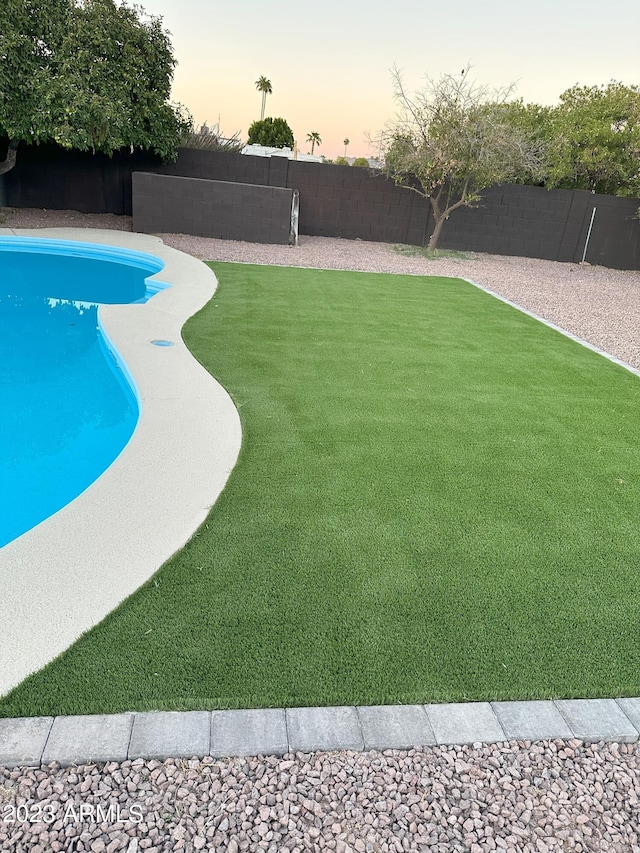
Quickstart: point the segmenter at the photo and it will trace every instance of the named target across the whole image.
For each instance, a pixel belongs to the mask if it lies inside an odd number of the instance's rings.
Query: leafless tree
[[[543,156],[540,142],[529,137],[524,130],[509,122],[508,113],[502,108],[512,93],[514,87],[493,91],[472,81],[467,66],[460,75],[443,75],[438,81],[427,78],[424,88],[414,94],[407,91],[398,68],[394,66],[392,73],[394,96],[398,109],[397,116],[382,130],[381,139],[386,173],[398,184],[428,199],[433,213],[435,226],[428,243],[429,250],[436,248],[444,223],[455,210],[464,206],[475,206],[481,199],[481,191],[492,184],[516,180],[525,172],[531,174],[542,168]]]

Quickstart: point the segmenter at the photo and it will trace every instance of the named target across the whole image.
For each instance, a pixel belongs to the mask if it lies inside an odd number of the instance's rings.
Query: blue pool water
[[[99,329],[98,304],[143,302],[164,286],[145,279],[162,269],[163,262],[151,255],[92,244],[14,237],[0,237],[0,548],[66,505],[96,480],[121,452],[133,433],[140,413],[135,391]]]

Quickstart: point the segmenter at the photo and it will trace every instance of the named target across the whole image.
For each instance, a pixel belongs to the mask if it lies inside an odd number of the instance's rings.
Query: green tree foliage
[[[260,121],[253,122],[248,131],[248,144],[257,144],[269,147],[282,148],[286,147],[293,148],[294,142],[293,132],[287,122],[282,118],[272,118],[268,117]]]
[[[429,200],[433,212],[435,225],[429,240],[429,250],[436,247],[444,222],[458,207],[475,205],[481,200],[481,190],[495,183],[514,180],[525,172],[535,175],[540,169],[543,158],[540,143],[504,116],[501,107],[507,100],[509,91],[492,93],[470,81],[468,73],[457,75],[445,75],[436,81],[428,79],[424,88],[413,95],[406,91],[399,70],[393,69],[394,96],[399,110],[395,120],[382,132],[381,140],[386,172],[397,184],[417,193]]]
[[[362,157],[358,157],[354,159],[352,165],[355,167],[369,168],[369,162],[366,158]]]
[[[261,113],[260,120],[264,120],[264,115],[266,103],[266,98],[267,94],[271,94],[273,90],[271,81],[264,76],[260,76],[258,80],[255,83],[257,90],[262,93]]]
[[[553,139],[553,133],[551,119],[553,108],[536,104],[525,104],[522,99],[514,101],[508,101],[495,105],[496,111],[504,121],[515,126],[520,134],[534,145],[542,156],[532,164],[525,160],[520,171],[512,177],[511,182],[525,184],[541,184],[545,183],[548,170],[548,157]]]
[[[343,156],[338,156],[335,161],[335,164],[338,165],[348,166],[350,165],[348,160]]]
[[[640,87],[612,82],[605,86],[574,86],[560,95],[560,104],[550,114],[551,142],[546,186],[590,190],[599,193],[633,197],[640,196]]]
[[[166,160],[175,158],[180,136],[191,129],[191,119],[181,108],[168,102],[175,63],[169,38],[159,17],[147,17],[142,9],[105,0],[5,0],[0,6],[0,133],[10,139],[9,154],[0,171],[7,171],[15,162],[15,153],[20,142],[35,143],[52,140],[64,147],[109,153],[124,147],[151,150]]]

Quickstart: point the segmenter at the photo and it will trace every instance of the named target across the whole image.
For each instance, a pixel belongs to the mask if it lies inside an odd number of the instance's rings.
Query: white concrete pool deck
[[[34,671],[51,661],[143,584],[173,554],[183,546],[202,523],[221,492],[236,461],[241,442],[240,420],[234,405],[223,387],[195,360],[181,340],[181,328],[212,296],[218,283],[212,271],[200,260],[168,247],[157,237],[118,231],[59,228],[28,230],[0,228],[0,235],[52,238],[113,245],[150,253],[164,261],[166,267],[152,278],[171,285],[144,304],[101,306],[99,313],[101,324],[135,380],[142,408],[138,427],[125,449],[105,473],[74,501],[0,550],[0,636],[2,640],[0,697]],[[157,339],[172,341],[175,346],[157,347],[150,342]]]

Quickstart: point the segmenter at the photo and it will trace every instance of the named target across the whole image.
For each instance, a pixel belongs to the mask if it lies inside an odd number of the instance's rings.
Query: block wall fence
[[[291,215],[294,191],[288,188],[167,175],[147,172],[133,172],[132,177],[132,206],[134,231],[145,233],[186,233],[191,235],[287,245],[290,239]]]
[[[117,152],[110,158],[105,155],[65,151],[52,144],[19,148],[16,167],[0,179],[0,204],[16,207],[34,207],[132,215],[132,172],[153,172],[166,175],[300,190],[299,233],[424,246],[433,226],[429,203],[417,194],[398,187],[383,176],[360,168],[188,149],[180,149],[177,162],[163,166],[157,158],[141,153]],[[480,207],[456,211],[443,227],[440,247],[572,262],[581,261],[594,206],[596,212],[586,258],[590,263],[621,269],[640,269],[640,222],[635,218],[640,200],[597,195],[584,191],[554,190],[522,185],[496,185],[485,190]],[[0,158],[6,145],[0,139]]]

